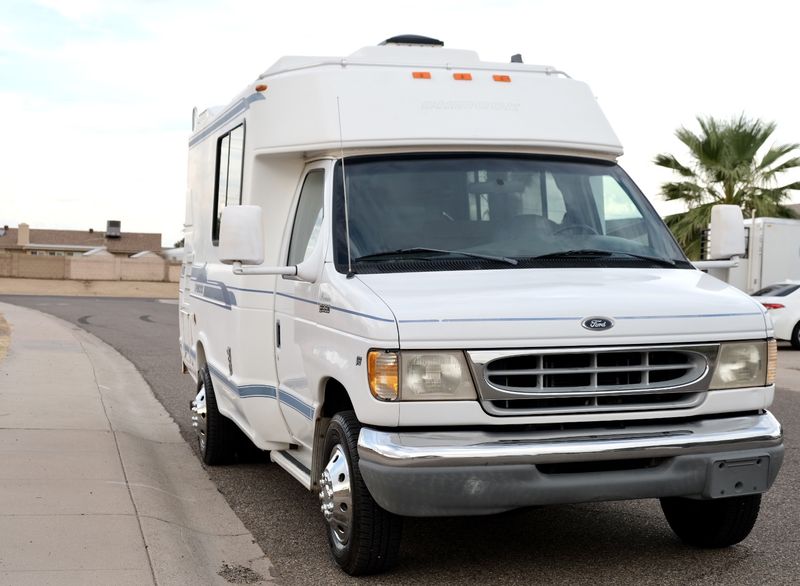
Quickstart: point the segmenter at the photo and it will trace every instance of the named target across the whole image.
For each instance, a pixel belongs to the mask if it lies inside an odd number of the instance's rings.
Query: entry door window
[[[288,265],[297,265],[307,258],[314,249],[317,243],[322,222],[323,216],[324,170],[320,169],[314,169],[307,174],[303,184],[296,212],[289,249]]]

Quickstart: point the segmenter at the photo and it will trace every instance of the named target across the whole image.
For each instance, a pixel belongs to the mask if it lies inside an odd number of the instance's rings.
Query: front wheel
[[[330,422],[325,437],[323,460],[326,464],[320,478],[320,494],[321,508],[327,524],[327,533],[331,551],[336,562],[349,575],[361,575],[378,573],[389,569],[397,560],[402,529],[402,518],[383,509],[372,498],[361,476],[358,463],[357,443],[361,426],[352,410],[335,415]]]
[[[710,500],[697,500],[675,497],[661,498],[661,506],[668,523],[676,535],[686,544],[703,548],[719,548],[731,546],[742,541],[750,534],[759,514],[761,494]]]

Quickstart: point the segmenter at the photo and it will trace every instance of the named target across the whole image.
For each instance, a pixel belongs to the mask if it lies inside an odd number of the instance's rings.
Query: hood
[[[765,338],[767,331],[764,307],[737,289],[699,271],[678,269],[572,268],[375,274],[357,276],[388,305],[397,320],[401,348],[467,348],[532,347],[701,342]],[[581,324],[590,317],[608,318],[614,326],[604,330],[588,330]]]

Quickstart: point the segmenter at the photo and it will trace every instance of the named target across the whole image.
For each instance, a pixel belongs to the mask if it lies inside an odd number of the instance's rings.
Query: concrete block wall
[[[181,275],[181,264],[177,263],[167,263],[167,280],[170,282],[179,282]]]
[[[86,257],[63,257],[35,256],[13,253],[0,254],[0,277],[17,277],[26,278],[113,281],[119,280],[130,281],[178,282],[180,278],[180,264],[167,262],[159,257],[145,257],[136,259],[108,256]]]
[[[13,256],[10,254],[0,254],[0,277],[10,277],[12,273]]]
[[[120,280],[143,281],[163,281],[165,274],[165,261],[160,258],[142,258],[138,259],[124,259],[120,261]]]
[[[15,276],[25,278],[54,279],[64,279],[66,276],[66,257],[59,257],[18,255],[16,259],[17,263],[16,272]]]
[[[70,258],[68,264],[69,268],[67,278],[75,280],[120,280],[119,273],[119,261],[112,257],[87,257],[83,258]]]

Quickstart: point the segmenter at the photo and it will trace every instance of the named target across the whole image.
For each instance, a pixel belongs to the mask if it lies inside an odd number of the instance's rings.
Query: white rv
[[[446,49],[433,39],[405,36],[343,57],[284,57],[250,84],[226,107],[198,115],[189,144],[189,182],[180,306],[182,363],[198,384],[193,417],[203,461],[212,466],[233,456],[240,432],[307,488],[319,494],[333,557],[346,573],[381,572],[397,559],[402,516],[482,515],[533,505],[658,497],[674,533],[690,545],[723,547],[745,539],[757,518],[761,494],[772,485],[783,459],[782,427],[767,410],[773,400],[776,348],[764,307],[738,290],[693,268],[642,193],[615,162],[623,150],[588,86],[550,67],[481,61],[473,51]]]
[[[746,253],[735,266],[730,268],[726,281],[749,293],[759,290],[764,287],[790,279],[800,279],[800,220],[780,218],[755,218],[746,220],[744,224],[749,236]]]

